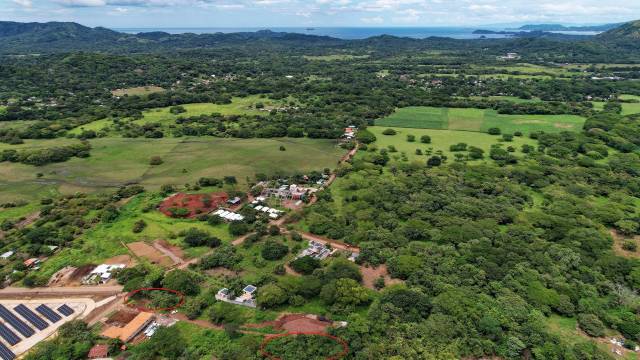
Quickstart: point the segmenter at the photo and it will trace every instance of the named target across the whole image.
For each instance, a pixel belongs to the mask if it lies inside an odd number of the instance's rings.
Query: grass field
[[[162,88],[157,86],[140,86],[142,87],[137,87],[121,89],[117,89],[112,91],[111,92],[113,96],[119,96],[130,95],[128,96],[139,95],[137,96],[147,95],[153,93],[161,92],[166,91]]]
[[[331,54],[333,55],[313,56],[309,56],[307,55],[303,56],[306,60],[317,61],[341,61],[357,59],[365,59],[369,57],[368,55],[360,55],[340,54]]]
[[[376,120],[376,126],[404,127],[412,128],[459,130],[481,132],[486,132],[489,128],[496,127],[500,128],[503,133],[512,133],[516,131],[520,131],[526,134],[534,131],[557,132],[568,130],[577,131],[581,129],[584,123],[585,119],[579,116],[571,115],[508,115],[498,114],[495,110],[489,109],[463,108],[406,107],[398,109],[392,114],[385,118]]]
[[[624,115],[628,115],[640,113],[640,96],[630,95],[622,95],[621,94],[620,99],[625,100],[634,100],[639,102],[633,103],[622,103],[622,114]]]
[[[537,98],[527,99],[523,99],[513,96],[491,96],[485,97],[477,96],[473,96],[469,99],[476,100],[484,100],[503,101],[507,101],[515,103],[530,103],[541,102],[541,100]]]
[[[6,106],[0,105],[0,114],[4,113],[6,110]]]
[[[271,100],[267,98],[261,98],[258,95],[241,98],[233,98],[232,103],[223,105],[208,103],[198,103],[181,105],[188,111],[177,115],[171,114],[169,111],[170,107],[161,108],[148,110],[143,113],[144,118],[135,122],[141,124],[150,122],[173,123],[177,117],[186,117],[204,115],[209,115],[213,113],[219,113],[223,115],[267,115],[268,112],[256,108],[256,104],[261,103],[264,105],[264,109],[269,109],[283,104],[283,101]]]
[[[501,136],[495,136],[484,133],[477,133],[465,131],[441,130],[406,128],[394,128],[398,134],[391,136],[381,134],[387,127],[374,126],[368,128],[377,138],[376,145],[380,148],[385,148],[392,144],[398,151],[398,153],[390,153],[391,157],[405,151],[409,160],[414,160],[426,162],[428,156],[415,154],[415,149],[421,149],[424,153],[426,149],[433,148],[433,153],[440,150],[453,162],[453,154],[449,149],[451,145],[462,143],[466,143],[470,146],[474,146],[485,150],[485,158],[488,154],[492,144],[500,143]],[[535,145],[536,141],[525,137],[514,137],[513,142],[504,142],[505,146],[513,146],[518,150],[517,155],[523,144]],[[431,137],[431,144],[424,144],[419,142],[422,135],[427,135]],[[410,134],[416,136],[416,142],[408,142],[406,136]]]
[[[242,187],[247,176],[252,177],[257,173],[273,174],[277,172],[290,173],[334,168],[344,152],[332,140],[298,139],[226,139],[203,137],[197,138],[134,139],[118,138],[102,138],[91,140],[92,148],[90,158],[74,158],[66,162],[37,167],[9,162],[0,163],[0,202],[22,199],[34,199],[50,193],[73,193],[77,191],[90,192],[112,189],[124,183],[137,182],[150,189],[156,189],[165,184],[177,184],[193,183],[199,178],[205,176],[220,178],[227,175],[236,176]],[[79,140],[58,139],[52,140],[29,141],[14,148],[46,147],[68,143]],[[150,156],[162,156],[164,164],[153,167],[149,165]],[[11,146],[0,143],[0,151]],[[287,151],[279,151],[281,145],[285,147]],[[35,177],[37,173],[43,174],[40,178]]]

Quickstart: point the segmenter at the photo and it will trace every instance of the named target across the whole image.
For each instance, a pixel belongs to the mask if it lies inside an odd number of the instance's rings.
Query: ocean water
[[[323,36],[328,36],[347,40],[358,39],[363,39],[375,36],[384,35],[391,35],[401,37],[418,38],[420,39],[435,36],[440,37],[446,37],[458,39],[475,39],[484,36],[472,33],[478,28],[442,27],[326,27],[310,28],[288,27],[271,27],[269,28],[115,28],[112,30],[128,33],[135,33],[157,31],[167,32],[172,34],[189,33],[201,34],[210,33],[220,33],[253,32],[261,30],[270,30],[276,32],[284,32]],[[497,34],[493,35],[483,35],[487,38],[504,38],[509,36],[507,35]],[[492,30],[504,30],[502,29],[489,29]]]

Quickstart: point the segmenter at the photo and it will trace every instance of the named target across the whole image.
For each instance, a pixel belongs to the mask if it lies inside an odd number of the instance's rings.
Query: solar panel
[[[0,317],[10,324],[11,326],[19,332],[25,337],[30,337],[35,334],[35,331],[18,318],[11,312],[7,308],[0,304]]]
[[[14,310],[39,330],[45,330],[49,325],[31,310],[24,305],[20,304],[14,308]]]
[[[10,329],[5,325],[1,323],[0,324],[0,336],[6,340],[11,346],[15,345],[22,340]]]
[[[0,343],[0,358],[3,360],[14,360],[16,357],[16,355],[4,345],[5,344]]]
[[[63,306],[58,307],[58,312],[59,312],[66,316],[69,316],[74,313],[74,310],[67,305],[65,304],[61,305]]]
[[[56,322],[61,320],[62,318],[61,316],[56,313],[50,308],[43,304],[35,308],[35,310],[45,317],[50,321],[53,323],[57,323]]]

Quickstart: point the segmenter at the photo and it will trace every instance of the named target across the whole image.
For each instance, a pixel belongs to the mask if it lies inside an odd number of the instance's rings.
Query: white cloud
[[[31,0],[12,0],[14,3],[22,7],[26,8],[30,8],[34,5],[33,4]]]

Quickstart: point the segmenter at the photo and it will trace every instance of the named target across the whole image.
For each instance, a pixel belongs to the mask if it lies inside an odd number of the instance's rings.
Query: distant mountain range
[[[26,54],[83,51],[127,52],[147,52],[218,48],[228,46],[245,46],[254,48],[263,46],[287,48],[294,46],[303,48],[340,46],[361,47],[375,47],[379,49],[416,48],[432,46],[466,46],[471,47],[493,45],[502,50],[521,47],[550,46],[548,42],[564,41],[588,43],[592,42],[600,48],[621,45],[630,51],[640,52],[640,20],[616,27],[596,36],[584,36],[566,35],[538,30],[511,32],[494,32],[487,30],[478,30],[476,34],[487,34],[496,33],[513,35],[517,39],[456,40],[447,38],[438,38],[414,39],[383,35],[360,40],[345,40],[324,36],[267,31],[228,33],[195,34],[191,33],[171,34],[164,32],[152,32],[133,34],[124,33],[100,27],[92,28],[70,22],[29,23],[9,22],[0,22],[0,54]],[[540,40],[533,44],[532,40]]]
[[[607,24],[587,26],[566,26],[559,24],[545,24],[529,25],[525,25],[513,30],[530,31],[546,31],[550,32],[557,31],[585,32],[602,32],[610,30],[619,27],[625,23],[610,23],[612,24]]]

